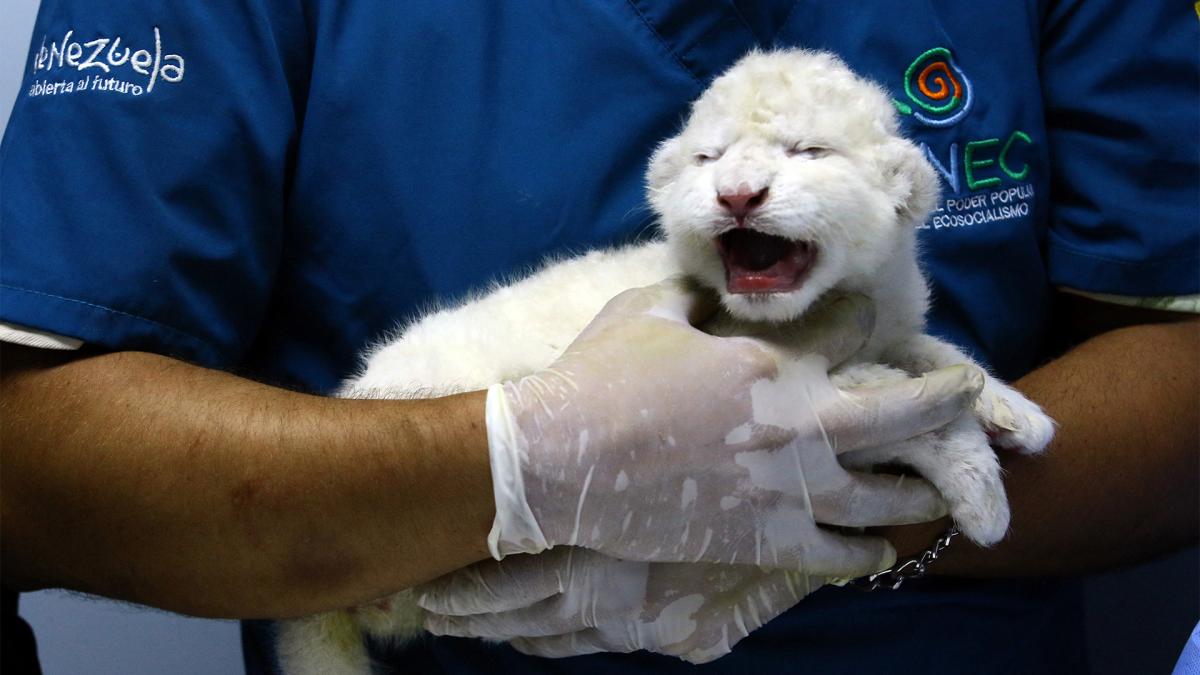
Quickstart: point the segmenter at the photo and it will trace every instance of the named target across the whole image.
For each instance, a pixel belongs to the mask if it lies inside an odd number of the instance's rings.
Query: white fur
[[[628,288],[650,284],[681,272],[718,291],[732,322],[785,322],[799,319],[817,299],[831,292],[865,293],[876,305],[875,331],[857,360],[834,375],[841,386],[875,385],[949,365],[973,362],[957,348],[922,333],[929,292],[917,262],[914,226],[925,220],[938,195],[937,175],[914,145],[901,137],[888,95],[877,86],[856,76],[833,55],[802,51],[749,54],[715,82],[693,106],[686,128],[656,150],[647,175],[650,200],[667,240],[554,261],[519,282],[496,286],[459,305],[431,312],[368,350],[361,373],[344,384],[343,397],[402,398],[477,389],[548,367],[611,297]],[[1009,512],[998,465],[985,430],[1003,445],[1040,453],[1053,436],[1053,424],[1036,405],[989,376],[973,416],[964,416],[944,428],[905,443],[849,453],[844,461],[853,469],[898,462],[912,467],[941,490],[958,525],[970,538],[985,545],[997,542],[1008,528]],[[739,296],[726,291],[724,269],[712,240],[735,224],[715,199],[719,193],[769,188],[768,197],[747,222],[751,228],[790,239],[812,242],[819,252],[807,280],[794,291]],[[362,641],[345,640],[346,617],[376,638],[409,637],[419,630],[419,614],[406,596],[396,596],[384,606],[284,623],[279,649],[288,674],[370,672]]]

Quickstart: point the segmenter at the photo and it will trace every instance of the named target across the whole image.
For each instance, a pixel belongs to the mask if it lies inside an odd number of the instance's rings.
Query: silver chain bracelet
[[[922,578],[926,573],[928,568],[944,551],[960,533],[958,529],[952,526],[946,531],[927,549],[918,556],[908,559],[885,570],[866,576],[851,580],[847,585],[865,591],[873,591],[881,589],[897,590],[908,580]]]

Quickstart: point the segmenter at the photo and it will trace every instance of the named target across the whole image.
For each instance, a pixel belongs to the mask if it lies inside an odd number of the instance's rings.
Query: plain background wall
[[[20,612],[35,628],[45,675],[87,674],[92,675],[222,675],[242,672],[236,623],[188,619],[161,612],[54,591],[22,595]],[[1126,675],[1132,673],[1168,673],[1200,614],[1200,557],[1194,548],[1133,570],[1100,575],[1087,580],[1087,624],[1093,671],[1097,675]],[[0,0],[0,129],[5,127],[23,75],[38,0]],[[937,649],[937,635],[930,635],[930,649]],[[1164,505],[1164,508],[1193,508],[1197,505]]]

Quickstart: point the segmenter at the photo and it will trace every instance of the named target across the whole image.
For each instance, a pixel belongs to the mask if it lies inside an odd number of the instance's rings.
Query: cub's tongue
[[[728,292],[735,294],[786,292],[798,289],[815,260],[816,250],[810,243],[794,241],[748,229],[736,229],[725,233],[716,239],[717,248],[725,266]]]

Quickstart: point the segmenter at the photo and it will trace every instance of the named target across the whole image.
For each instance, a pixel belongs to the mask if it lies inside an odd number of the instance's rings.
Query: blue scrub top
[[[75,337],[108,349],[153,351],[311,391],[328,392],[353,369],[360,348],[435,299],[450,299],[535,263],[547,254],[645,237],[653,228],[643,199],[642,174],[654,144],[672,133],[707,83],[749,49],[799,46],[831,50],[891,90],[905,128],[943,175],[944,199],[919,236],[934,289],[932,331],[961,345],[1005,378],[1016,378],[1043,360],[1054,287],[1141,297],[1200,293],[1197,18],[1186,4],[1150,7],[1118,0],[1042,0],[885,2],[608,0],[577,2],[245,0],[241,3],[48,0],[42,3],[22,91],[0,150],[0,319]],[[703,669],[713,672],[1073,672],[1084,659],[1074,589],[1057,583],[929,583],[894,594],[825,589],[747,639],[733,654]],[[388,658],[416,672],[676,672],[683,664],[644,653],[543,661],[472,641],[430,638]],[[247,660],[250,672],[269,672],[269,625],[248,627]]]

